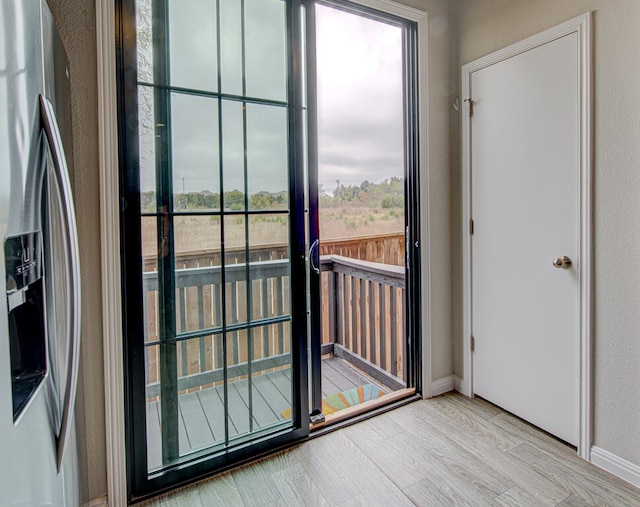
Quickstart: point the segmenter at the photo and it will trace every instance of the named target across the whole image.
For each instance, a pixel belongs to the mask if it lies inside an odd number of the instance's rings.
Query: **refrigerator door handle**
[[[70,434],[77,387],[80,339],[80,304],[81,300],[79,254],[76,220],[67,164],[61,137],[53,106],[49,100],[40,94],[40,108],[43,126],[51,151],[54,168],[54,173],[60,187],[63,199],[62,210],[64,223],[63,227],[67,228],[67,253],[69,261],[69,284],[70,290],[68,294],[71,319],[69,325],[70,343],[69,350],[70,358],[69,363],[70,367],[66,375],[66,385],[60,432],[57,441],[57,461],[58,473],[61,468],[63,456]]]

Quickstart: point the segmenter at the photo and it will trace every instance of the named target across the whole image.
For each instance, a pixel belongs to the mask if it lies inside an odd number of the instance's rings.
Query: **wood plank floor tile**
[[[572,495],[566,499],[557,506],[559,507],[587,507],[592,505],[575,495]]]
[[[299,505],[326,506],[330,506],[321,491],[303,469],[298,466],[294,466],[274,472],[271,475],[282,498],[285,504],[290,506]]]
[[[336,505],[336,507],[369,507],[370,504],[367,501],[366,497],[363,495],[358,495]]]
[[[423,465],[424,461],[423,457],[414,452],[410,452],[402,445],[398,445],[396,438],[404,433],[387,438],[376,431],[376,424],[369,421],[364,422],[344,429],[344,434],[364,453],[402,490],[426,477],[427,471]]]
[[[579,460],[576,449],[570,446],[538,428],[507,412],[500,411],[500,413],[489,420],[490,423],[510,433],[515,437],[561,454]]]
[[[552,506],[571,507],[588,505],[603,506],[640,506],[640,490],[577,457],[575,450],[485,401],[450,394],[430,400],[419,401],[345,428],[313,439],[271,457],[203,482],[191,488],[164,495],[143,505],[174,507],[300,505],[384,506],[399,507],[404,505],[435,506],[475,506],[494,505],[526,507]]]
[[[604,506],[631,505],[640,505],[640,491],[613,480],[608,480],[599,473],[593,465],[548,452],[527,442],[510,451],[510,454],[526,463],[553,482],[570,491],[575,495],[592,505]]]
[[[482,419],[489,419],[504,412],[502,409],[478,397],[472,399],[464,396],[461,396],[456,393],[447,393],[442,396],[442,399],[454,404],[468,411],[470,411]]]
[[[518,486],[515,486],[495,498],[495,503],[496,505],[508,507],[545,507],[546,504],[534,497]]]
[[[403,426],[398,423],[397,411],[393,411],[374,418],[366,420],[351,427],[345,428],[345,431],[351,428],[355,429],[359,428],[359,424],[366,424],[373,428],[379,436],[379,438],[386,439],[392,438],[404,432],[405,430]]]
[[[305,443],[279,452],[271,456],[262,459],[255,463],[267,468],[268,473],[273,473],[287,469],[296,466],[302,466],[299,458],[304,448]]]
[[[418,415],[420,416],[429,412],[436,412],[440,415],[448,418],[452,424],[457,425],[479,438],[488,442],[493,446],[502,450],[509,450],[518,446],[523,442],[522,438],[495,426],[490,424],[487,420],[478,417],[470,410],[453,401],[451,396],[443,396],[432,399],[432,403],[418,405]]]
[[[203,507],[198,490],[194,488],[183,488],[160,496],[151,505],[154,507],[182,507],[186,505],[196,507]]]
[[[552,482],[529,466],[511,456],[504,450],[493,444],[495,438],[479,438],[464,425],[454,422],[448,417],[437,410],[427,409],[430,403],[425,404],[418,402],[405,407],[414,417],[398,418],[399,422],[405,425],[407,431],[414,434],[418,438],[425,438],[424,435],[429,435],[433,439],[452,442],[452,453],[467,452],[475,456],[475,463],[480,467],[489,466],[496,470],[546,505],[553,506],[571,494],[571,492]]]
[[[499,495],[515,485],[512,479],[489,465],[478,466],[478,457],[472,453],[454,443],[441,440],[433,432],[425,432],[421,435],[414,435],[404,434],[392,439],[394,443],[406,452],[410,452],[422,458],[419,466],[432,481],[438,485],[443,484],[455,492],[455,496],[463,498],[469,497],[481,503],[485,500],[489,502]]]
[[[338,484],[324,481],[317,483],[331,504],[337,503],[358,495],[364,495],[367,500],[375,505],[390,505],[399,506],[411,504],[389,477],[349,439],[341,432],[336,432],[313,440],[309,442],[312,459],[316,460],[321,454],[331,468],[334,476],[340,477]],[[349,492],[343,499],[329,498],[329,490],[339,490],[340,495]],[[316,477],[308,470],[306,470],[310,477],[316,482]],[[327,489],[328,484],[332,487]]]
[[[237,487],[237,485],[233,478],[231,473],[227,472],[207,481],[204,481],[195,487],[199,494],[201,501],[202,507],[215,507],[238,506],[242,506],[243,502]],[[187,507],[188,503],[183,506]]]
[[[340,457],[333,444],[340,441],[335,439],[333,433],[313,440],[296,447],[296,458],[304,469],[306,473],[319,488],[324,488],[323,494],[329,504],[334,505],[350,500],[354,494],[352,490],[353,486],[348,474],[344,473],[340,465]]]
[[[263,461],[250,466],[243,467],[233,471],[232,476],[241,497],[243,504],[247,506],[262,506],[283,500],[272,477],[269,469],[269,465]]]
[[[447,481],[443,482],[427,477],[419,482],[404,490],[404,492],[414,504],[418,506],[441,507],[445,506],[450,507],[456,507],[460,506],[469,507],[482,507],[495,505],[490,499],[477,497],[465,489],[461,490]]]

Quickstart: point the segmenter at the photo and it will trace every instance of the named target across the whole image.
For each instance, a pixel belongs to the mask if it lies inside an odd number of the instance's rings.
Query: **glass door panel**
[[[405,247],[412,237],[418,237],[417,200],[413,194],[418,176],[415,146],[415,71],[417,63],[413,49],[414,24],[346,1],[316,2],[311,23],[313,53],[309,56],[313,69],[311,103],[314,113],[309,144],[318,157],[310,162],[310,199],[314,220],[310,220],[310,236],[320,241],[313,259],[320,270],[316,275],[318,307],[312,319],[312,415],[315,421],[333,422],[343,418],[345,413],[356,415],[372,407],[415,392],[415,375],[410,370],[414,364],[416,340],[412,340],[419,307],[414,294],[409,298],[407,288],[416,285],[420,273],[407,264],[417,265],[417,253],[413,248],[406,252]]]
[[[122,222],[125,240],[128,375],[130,444],[130,498],[136,498],[300,437],[308,433],[306,378],[306,308],[294,292],[305,293],[303,207],[302,169],[295,164],[297,145],[291,141],[297,127],[300,93],[291,86],[296,32],[292,27],[299,4],[277,0],[200,0],[185,3],[174,0],[122,0],[121,7],[135,18],[135,37],[122,28],[137,60],[134,69],[124,68],[126,127],[136,140],[128,144],[128,164],[124,171],[126,201],[141,201],[137,209],[127,208]],[[137,82],[127,80],[136,70]]]
[[[208,96],[200,96],[181,93],[171,93],[169,107],[171,118],[167,136],[170,141],[170,149],[174,211],[202,210],[207,209],[213,211],[219,208],[219,202],[209,202],[213,196],[219,196],[220,186],[219,136],[218,117],[218,100]],[[167,127],[157,126],[157,128],[167,129]]]

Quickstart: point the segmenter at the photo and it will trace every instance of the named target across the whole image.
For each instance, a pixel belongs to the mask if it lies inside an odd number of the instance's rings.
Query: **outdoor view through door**
[[[293,443],[309,436],[311,422],[335,420],[415,392],[419,385],[418,341],[419,275],[415,23],[348,3],[289,0],[119,0],[118,36],[122,214],[122,252],[125,336],[128,499],[136,500]]]
[[[407,388],[405,276],[406,213],[405,208],[405,175],[407,166],[406,137],[411,130],[406,124],[406,25],[393,20],[340,4],[318,5],[315,9],[315,45],[316,69],[319,236],[321,283],[321,377],[322,413],[326,421],[336,420],[362,411],[388,399],[391,394]]]

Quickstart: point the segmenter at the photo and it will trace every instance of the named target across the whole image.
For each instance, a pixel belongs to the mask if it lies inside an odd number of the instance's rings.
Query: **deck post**
[[[327,308],[329,321],[328,330],[329,339],[328,343],[335,343],[336,341],[338,321],[337,320],[337,301],[336,292],[338,284],[337,275],[331,269],[328,273],[328,296]]]

